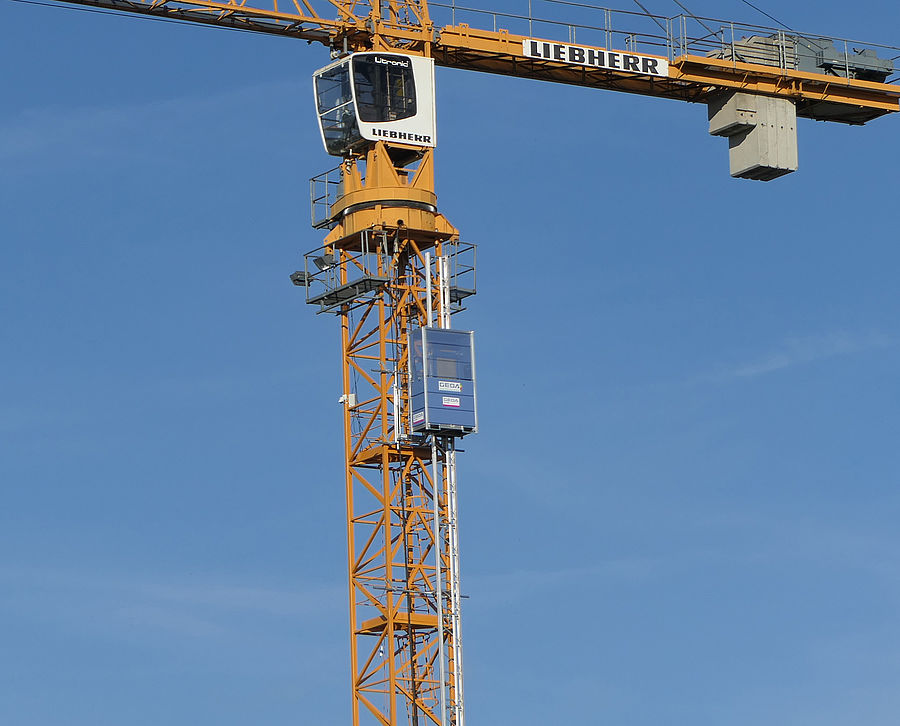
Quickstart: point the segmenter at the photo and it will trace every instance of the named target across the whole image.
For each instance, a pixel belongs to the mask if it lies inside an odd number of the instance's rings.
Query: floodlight
[[[313,258],[313,262],[320,271],[324,271],[327,270],[335,265],[337,261],[334,255],[324,255]]]

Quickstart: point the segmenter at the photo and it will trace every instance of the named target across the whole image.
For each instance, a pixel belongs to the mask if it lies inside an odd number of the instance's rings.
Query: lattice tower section
[[[427,311],[432,308],[441,319],[441,305],[448,303],[428,258],[442,258],[444,242],[401,228],[384,236],[377,274],[390,281],[363,303],[345,306],[341,312],[347,504],[353,724],[463,726],[460,659],[458,652],[458,566],[455,529],[455,454],[452,440],[425,438],[409,434],[409,334],[426,323]],[[340,281],[344,285],[356,275],[354,255],[339,250]]]

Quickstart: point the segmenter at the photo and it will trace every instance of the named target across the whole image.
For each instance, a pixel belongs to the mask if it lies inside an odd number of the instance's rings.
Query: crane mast
[[[797,116],[859,125],[900,109],[900,87],[888,82],[894,64],[828,39],[725,23],[713,28],[706,20],[594,9],[603,17],[596,26],[544,21],[531,15],[503,14],[411,0],[364,3],[353,0],[330,0],[323,14],[308,0],[242,0],[65,0],[77,4],[302,39],[329,47],[334,62],[317,73],[317,105],[326,151],[342,158],[338,169],[312,179],[314,226],[327,231],[323,245],[305,256],[305,267],[291,278],[307,291],[307,302],[339,318],[348,558],[352,724],[465,726],[457,490],[457,439],[476,431],[471,333],[452,329],[451,318],[474,292],[474,247],[461,242],[458,230],[438,211],[434,172],[433,94],[410,91],[410,78],[420,82],[436,65],[707,104],[711,133],[729,137],[733,175],[768,180],[797,168],[789,144]],[[490,19],[489,28],[458,19],[466,11],[474,21]],[[772,141],[773,119],[789,131]],[[429,11],[439,8],[449,22],[435,23]],[[430,406],[428,395],[441,397],[445,411]],[[698,20],[704,29],[693,35],[688,26]],[[650,29],[638,31],[629,26],[640,21]]]
[[[342,380],[351,639],[352,723],[464,725],[456,480],[456,431],[415,432],[412,425],[411,366],[417,334],[423,329],[449,330],[455,299],[475,291],[456,285],[467,247],[460,244],[458,232],[436,209],[433,187],[433,150],[425,149],[413,170],[397,165],[389,145],[379,140],[361,157],[347,158],[340,167],[340,189],[321,224],[332,226],[323,247],[308,254],[306,269],[293,278],[308,289],[308,302],[341,319]]]

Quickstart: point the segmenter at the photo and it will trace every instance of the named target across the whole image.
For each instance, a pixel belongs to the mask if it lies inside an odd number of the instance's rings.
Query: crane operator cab
[[[419,158],[426,148],[435,147],[434,59],[393,53],[361,52],[351,54],[317,71],[313,76],[317,110],[323,142],[328,155],[341,156],[362,153],[376,141],[385,141],[391,145],[392,155],[407,164]]]

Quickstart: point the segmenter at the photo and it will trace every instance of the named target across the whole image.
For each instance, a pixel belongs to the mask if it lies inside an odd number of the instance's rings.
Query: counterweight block
[[[740,92],[729,92],[717,96],[708,103],[709,134],[728,137],[729,145],[730,173],[732,177],[768,181],[798,170],[797,116],[795,103],[789,99],[764,96]]]

